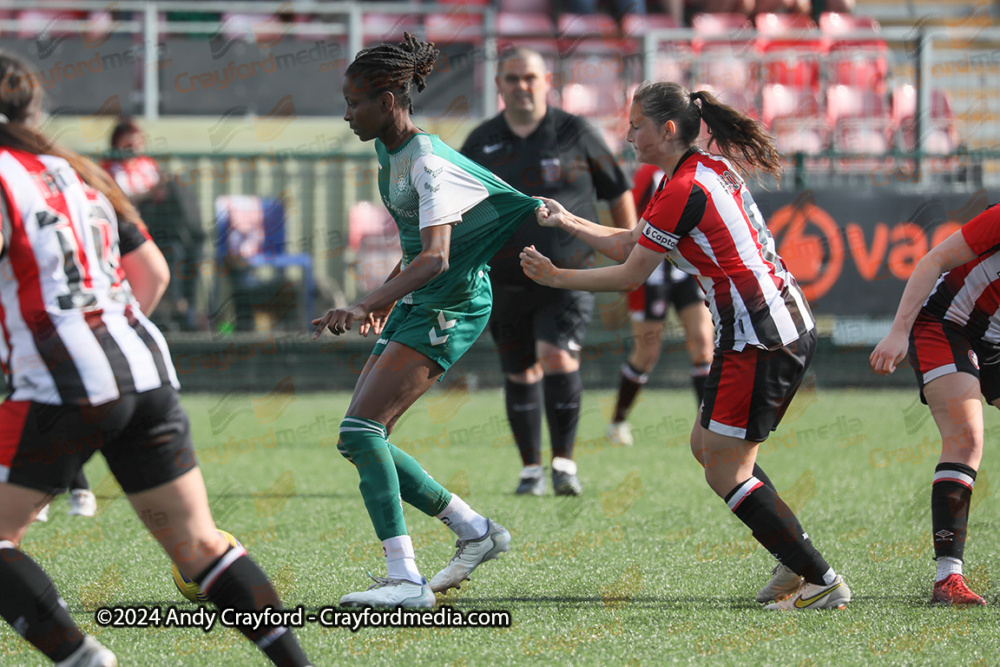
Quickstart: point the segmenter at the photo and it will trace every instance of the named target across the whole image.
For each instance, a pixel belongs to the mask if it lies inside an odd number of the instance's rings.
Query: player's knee
[[[337,451],[346,459],[353,464],[354,462],[349,451],[347,449],[343,442],[343,440],[339,439],[337,445]]]

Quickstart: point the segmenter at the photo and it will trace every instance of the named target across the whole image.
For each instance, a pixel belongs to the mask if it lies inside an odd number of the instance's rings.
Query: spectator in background
[[[133,119],[123,119],[112,131],[110,146],[114,155],[103,165],[139,211],[156,243],[160,247],[170,266],[172,278],[163,302],[153,319],[163,330],[192,330],[197,328],[195,303],[205,236],[199,212],[191,193],[168,174],[162,174],[156,161],[144,153],[146,149],[145,135]]]
[[[520,269],[517,255],[524,246],[535,245],[554,257],[557,266],[580,269],[594,264],[594,251],[562,230],[540,227],[535,219],[526,219],[490,263],[495,305],[489,328],[499,349],[505,380],[506,413],[524,464],[517,493],[541,495],[546,487],[541,462],[541,430],[543,405],[548,422],[553,457],[552,472],[554,490],[557,495],[579,495],[582,491],[573,457],[582,390],[579,369],[579,351],[595,305],[592,293],[558,290],[534,284]],[[630,230],[637,221],[629,181],[600,134],[585,119],[546,105],[551,79],[541,54],[528,48],[515,48],[499,56],[496,83],[505,105],[505,111],[474,129],[460,151],[526,194],[561,198],[575,214],[596,220],[598,198],[609,202],[614,226]]]

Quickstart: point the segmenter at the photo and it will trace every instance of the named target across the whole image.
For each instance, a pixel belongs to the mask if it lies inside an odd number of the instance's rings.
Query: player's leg
[[[606,431],[607,437],[612,444],[630,446],[635,442],[626,419],[646,382],[660,355],[664,325],[663,320],[641,320],[633,318],[631,328],[634,345],[627,362],[622,366],[618,392],[614,413]]]
[[[89,484],[82,467],[77,472],[70,485],[70,505],[69,514],[72,516],[80,516],[91,517],[95,515],[97,507],[96,497],[90,489]]]
[[[670,297],[684,330],[686,346],[692,366],[691,371],[692,383],[699,405],[703,399],[705,382],[710,371],[714,348],[714,329],[711,314],[704,301],[704,294],[693,277],[673,269],[671,275],[676,279],[672,286]]]
[[[504,377],[504,397],[507,419],[522,462],[522,469],[515,493],[541,496],[545,491],[544,471],[541,460],[543,398],[542,386],[543,372],[538,360],[533,329],[533,319],[538,300],[534,289],[497,286],[494,291],[494,301],[489,327],[497,348]]]
[[[165,386],[154,390],[122,397],[101,423],[105,434],[102,452],[137,515],[184,576],[198,584],[203,594],[219,608],[246,611],[262,610],[268,607],[281,609],[281,601],[266,575],[250,558],[242,546],[232,548],[216,529],[209,507],[204,481],[195,460],[188,419],[172,387]],[[239,631],[249,639],[276,665],[303,666],[310,664],[290,628],[266,624],[258,627],[238,626]]]
[[[963,561],[970,505],[983,447],[983,415],[980,393],[987,393],[988,400],[996,399],[1000,394],[997,384],[997,366],[980,367],[972,343],[963,332],[922,313],[911,330],[909,354],[921,392],[921,399],[928,405],[942,439],[941,455],[935,470],[931,489],[932,533],[937,569],[932,600],[957,605],[983,605],[986,601],[968,588],[963,575]]]
[[[706,386],[705,399],[692,435],[692,449],[705,469],[706,480],[712,489],[725,500],[731,511],[750,528],[755,538],[788,569],[803,577],[805,581],[795,594],[768,609],[838,607],[850,601],[850,591],[814,546],[794,514],[774,489],[755,474],[757,447],[778,424],[802,381],[815,349],[815,334],[811,332],[792,344],[774,351],[748,347],[740,352],[728,350],[717,353]]]
[[[546,301],[537,311],[534,324],[537,343],[536,352],[544,373],[543,388],[545,406],[552,451],[552,475],[554,491],[557,495],[581,495],[582,489],[573,455],[573,449],[579,424],[583,388],[579,370],[579,354],[585,333],[593,312],[595,299],[592,293],[540,288],[539,296]]]
[[[84,455],[58,456],[68,450],[78,452],[84,448],[75,444],[89,442],[88,433],[72,420],[73,408],[43,405],[20,401],[5,401],[0,407],[0,465],[5,466],[8,481],[0,483],[0,615],[23,637],[54,662],[60,663],[88,659],[98,666],[112,667],[118,664],[114,655],[90,637],[83,634],[72,619],[53,582],[31,557],[19,549],[20,542],[38,512],[57,494],[64,491],[75,470],[87,459]]]

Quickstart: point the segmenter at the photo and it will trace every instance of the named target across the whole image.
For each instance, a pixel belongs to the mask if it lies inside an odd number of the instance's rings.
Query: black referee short
[[[27,401],[6,401],[0,404],[0,480],[55,495],[66,490],[81,467],[99,450],[124,491],[129,494],[145,491],[173,480],[196,467],[188,418],[173,387],[167,385],[141,393],[131,393],[99,406],[50,405]]]
[[[494,302],[490,324],[490,330],[499,351],[502,370],[506,375],[524,372],[537,362],[536,341],[543,341],[572,353],[578,353],[582,348],[583,339],[594,310],[594,294],[587,292],[554,289],[540,286],[528,287],[514,287],[493,285]]]

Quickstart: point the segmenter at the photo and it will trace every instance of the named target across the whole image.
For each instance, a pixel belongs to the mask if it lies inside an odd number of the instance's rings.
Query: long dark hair
[[[346,71],[347,77],[362,77],[366,84],[365,91],[369,97],[374,97],[384,92],[392,92],[403,108],[407,108],[413,114],[412,97],[412,86],[416,86],[417,92],[423,91],[426,86],[426,78],[432,70],[439,54],[433,43],[418,40],[409,33],[404,33],[404,41],[398,44],[382,44],[361,50]]]
[[[7,53],[0,52],[0,113],[6,117],[6,121],[0,123],[0,146],[36,154],[56,156],[65,159],[86,183],[106,196],[114,208],[117,218],[144,227],[139,213],[124,193],[107,173],[91,160],[51,140],[34,127],[41,113],[43,94],[38,74],[20,59]]]
[[[701,91],[691,93],[679,84],[670,82],[643,82],[635,92],[634,101],[640,105],[643,114],[661,125],[672,119],[677,124],[680,141],[692,147],[700,134],[701,120],[704,120],[710,135],[709,147],[717,146],[722,155],[736,163],[745,170],[756,173],[763,172],[779,177],[782,169],[779,154],[774,145],[772,138],[760,124],[733,108],[722,103],[712,93]]]

